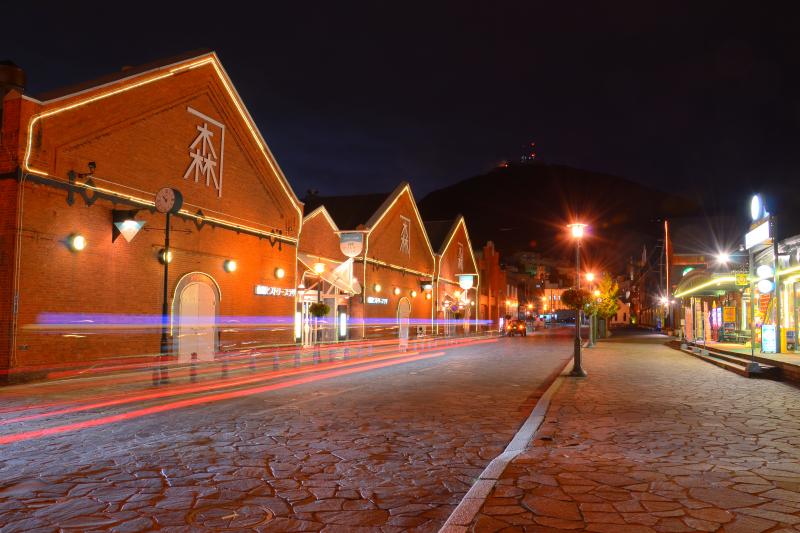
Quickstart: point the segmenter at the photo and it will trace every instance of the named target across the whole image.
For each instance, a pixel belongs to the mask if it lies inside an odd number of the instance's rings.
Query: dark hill
[[[666,193],[620,177],[557,165],[528,164],[497,168],[486,174],[473,177],[429,194],[419,204],[424,219],[452,219],[460,213],[465,216],[474,247],[482,246],[487,240],[493,240],[500,251],[506,255],[519,251],[537,251],[549,257],[568,257],[573,248],[564,225],[577,218],[591,226],[586,253],[587,259],[594,268],[621,269],[630,256],[641,257],[642,244],[658,238],[663,230],[663,218],[698,214],[699,208],[695,201],[674,194]]]

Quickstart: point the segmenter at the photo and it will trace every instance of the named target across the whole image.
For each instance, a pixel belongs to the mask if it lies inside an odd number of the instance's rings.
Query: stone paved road
[[[7,439],[0,446],[0,531],[249,531],[437,531],[485,465],[504,448],[570,353],[570,331],[435,350],[429,358],[410,361],[390,360],[385,367],[368,367],[377,357],[367,358],[350,367],[352,374],[329,374],[345,361],[295,377],[265,377],[256,383],[233,385],[200,394],[191,391],[160,399],[146,395],[163,389],[140,389],[140,400],[131,403],[132,388],[123,386],[126,403],[92,407],[19,421],[18,402],[34,390],[45,403],[50,393],[62,402],[94,391],[79,391],[74,380],[63,384],[69,393],[54,395],[54,384],[0,389],[0,439]],[[54,428],[74,430],[46,436],[27,433]],[[73,405],[66,403],[31,412],[36,415]],[[200,381],[196,386],[214,386],[214,382]],[[103,395],[114,392],[98,385]],[[222,395],[208,402],[211,393]]]
[[[718,531],[729,533],[800,532],[800,389],[773,381],[749,380],[661,345],[663,336],[623,336],[586,352],[587,380],[566,380],[555,396],[545,420],[530,447],[509,465],[470,528],[475,531],[589,531],[615,533]]]

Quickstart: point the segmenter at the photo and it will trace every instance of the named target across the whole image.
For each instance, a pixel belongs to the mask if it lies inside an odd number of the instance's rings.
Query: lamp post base
[[[578,335],[575,339],[574,350],[574,362],[573,367],[568,376],[573,377],[587,377],[587,373],[583,370],[581,362],[581,358],[582,340]]]
[[[578,367],[573,367],[573,368],[568,375],[570,377],[586,378],[588,375],[582,368]]]
[[[760,374],[764,371],[763,370],[760,364],[756,362],[751,362],[747,365],[746,369],[748,373],[753,374]]]

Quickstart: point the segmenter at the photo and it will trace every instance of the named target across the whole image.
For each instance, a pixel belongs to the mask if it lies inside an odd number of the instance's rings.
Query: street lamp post
[[[587,373],[583,369],[581,365],[581,349],[582,345],[581,332],[581,321],[582,309],[578,308],[576,311],[575,328],[574,349],[574,361],[573,368],[569,375],[573,377],[586,377]],[[576,289],[580,291],[580,252],[581,242],[586,224],[574,223],[569,225],[572,236],[575,240],[576,244]]]
[[[586,347],[595,347],[596,340],[595,323],[596,311],[593,309],[592,313],[589,318],[589,331],[590,335],[589,342]],[[594,279],[594,274],[590,272],[586,274],[586,279],[589,284],[589,288],[593,287],[591,286]],[[599,293],[599,291],[595,291],[595,298]]]

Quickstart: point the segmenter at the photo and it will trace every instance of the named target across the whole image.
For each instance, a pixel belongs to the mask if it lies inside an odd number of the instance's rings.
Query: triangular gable
[[[161,80],[176,79],[179,75],[200,69],[212,69],[212,75],[218,82],[234,114],[239,116],[240,123],[231,126],[236,130],[237,138],[242,134],[247,136],[260,154],[262,161],[276,178],[277,186],[266,182],[264,172],[253,166],[253,173],[262,181],[262,185],[268,191],[274,187],[275,191],[268,194],[284,195],[288,202],[285,207],[297,214],[297,227],[289,229],[276,227],[274,231],[257,231],[291,241],[297,241],[293,235],[299,234],[302,224],[302,205],[292,189],[252,118],[214,52],[157,67],[69,94],[41,102],[42,111],[33,115],[28,122],[23,168],[25,172],[64,181],[61,171],[57,176],[38,166],[33,157],[34,133],[41,130],[40,125],[46,123],[46,119],[58,116],[96,102],[111,102],[114,96],[125,94],[146,98],[135,91],[147,89],[156,90]],[[125,195],[126,199],[145,206],[153,206],[153,197],[144,192]],[[200,216],[195,210],[185,209],[180,214],[199,220],[215,221],[214,212],[205,212]],[[242,218],[231,223],[247,231],[247,222]],[[97,178],[95,188],[104,192],[102,181]],[[244,145],[238,147],[245,157],[251,157]]]
[[[466,237],[467,245],[474,269],[475,274],[479,272],[478,265],[474,255],[471,242],[465,220],[463,215],[459,215],[450,230],[442,245],[442,247],[438,254],[440,258],[444,257],[457,232],[459,227],[463,226],[465,237]]]
[[[370,218],[366,225],[368,229],[367,238],[371,233],[377,227],[402,194],[408,194],[412,206],[421,231],[425,239],[431,258],[435,260],[435,254],[429,238],[423,221],[418,209],[417,204],[411,191],[409,182],[402,182],[398,186],[386,199]]]
[[[340,231],[338,227],[333,219],[328,212],[324,205],[321,205],[303,218],[304,225],[308,221],[317,216],[323,216],[324,218],[332,228],[335,233]]]

